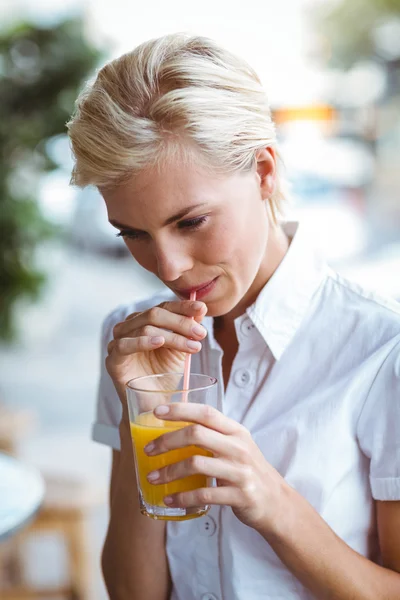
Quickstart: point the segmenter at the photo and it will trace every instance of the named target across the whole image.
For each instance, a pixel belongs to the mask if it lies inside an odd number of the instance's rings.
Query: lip
[[[196,292],[196,299],[201,298],[208,294],[214,287],[218,278],[218,276],[208,282],[200,284],[200,285],[189,288],[181,289],[175,289],[176,293],[186,298],[190,298],[190,294],[193,292]]]

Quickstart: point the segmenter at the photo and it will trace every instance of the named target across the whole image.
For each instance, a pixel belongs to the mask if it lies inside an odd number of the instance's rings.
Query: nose
[[[181,240],[177,243],[173,243],[170,241],[166,244],[155,243],[155,249],[157,265],[157,275],[163,282],[172,282],[179,279],[186,271],[190,271],[193,267],[193,260],[191,255],[185,245]]]

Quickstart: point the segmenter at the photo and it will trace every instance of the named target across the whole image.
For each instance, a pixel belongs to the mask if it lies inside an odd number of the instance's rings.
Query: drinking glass
[[[143,451],[146,445],[163,434],[191,425],[192,423],[163,420],[154,416],[153,411],[158,405],[179,402],[185,402],[215,405],[217,382],[215,378],[202,374],[190,373],[188,388],[183,390],[184,373],[167,373],[138,377],[127,382],[126,391],[135,461],[141,513],[154,519],[171,520],[184,520],[199,517],[207,513],[209,506],[201,506],[190,508],[174,508],[166,506],[162,499],[166,496],[205,487],[212,484],[205,475],[193,475],[171,482],[157,485],[148,482],[147,476],[150,471],[158,470],[170,464],[184,460],[194,455],[213,456],[210,452],[195,446],[189,446],[169,451],[157,456],[149,456]]]

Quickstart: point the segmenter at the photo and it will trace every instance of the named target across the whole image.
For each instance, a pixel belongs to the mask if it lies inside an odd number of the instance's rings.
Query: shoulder
[[[129,315],[135,312],[142,312],[167,300],[172,300],[176,297],[170,290],[166,289],[166,290],[145,298],[139,299],[130,303],[120,305],[113,309],[104,319],[102,325],[102,333],[101,335],[103,344],[107,345],[112,338],[113,329],[117,323],[124,321]]]

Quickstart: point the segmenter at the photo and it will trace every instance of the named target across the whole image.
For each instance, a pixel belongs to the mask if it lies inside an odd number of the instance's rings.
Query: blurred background
[[[90,430],[94,419],[99,368],[99,338],[102,319],[113,307],[153,293],[161,285],[134,262],[108,222],[102,201],[95,190],[79,191],[68,186],[72,163],[65,127],[81,85],[106,61],[150,38],[170,32],[185,31],[210,36],[249,61],[263,80],[273,111],[290,188],[289,217],[300,217],[335,269],[366,286],[400,301],[400,0],[259,0],[191,3],[176,0],[136,4],[120,0],[0,0],[0,446],[40,470],[48,484],[44,509],[32,526],[7,542],[7,556],[0,565],[0,581],[12,598],[12,583],[22,578],[28,595],[17,597],[106,599],[100,571],[100,553],[107,522],[107,490],[111,450],[90,441]],[[33,587],[43,590],[33,597]]]

